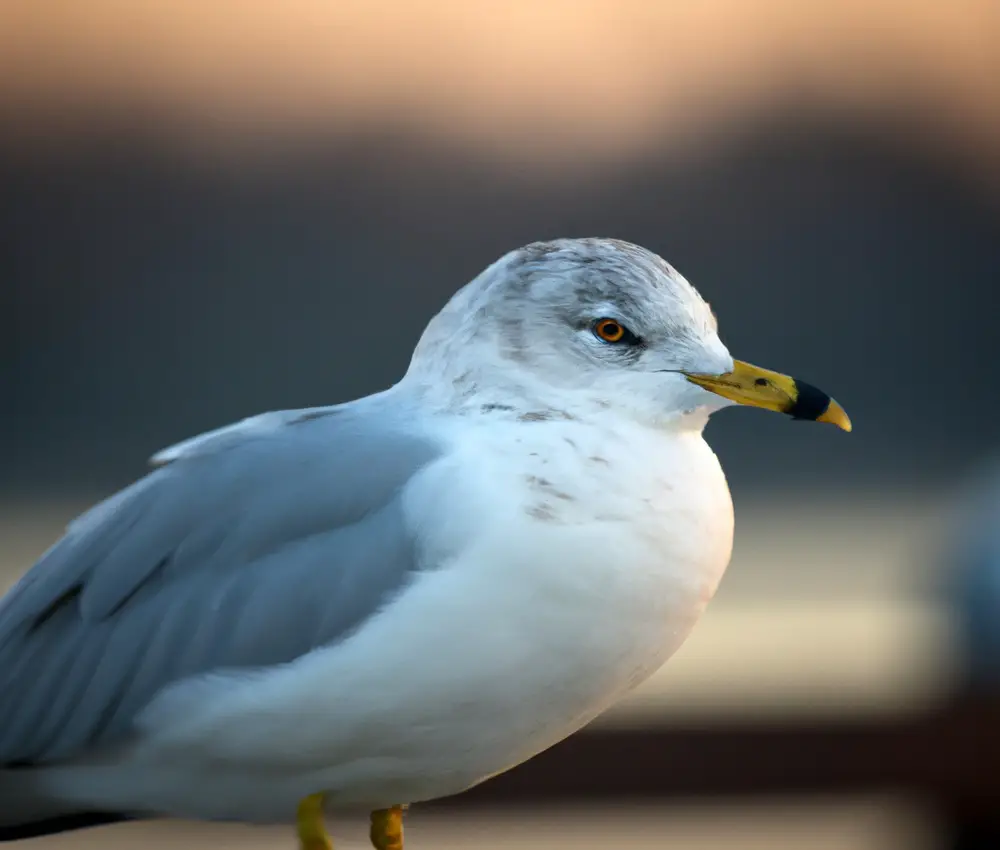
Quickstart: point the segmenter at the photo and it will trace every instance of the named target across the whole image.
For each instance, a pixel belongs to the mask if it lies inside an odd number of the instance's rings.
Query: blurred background
[[[401,375],[424,324],[453,292],[506,250],[543,238],[600,235],[633,240],[667,257],[712,303],[734,355],[820,384],[846,406],[856,426],[852,435],[743,410],[716,417],[707,432],[729,475],[737,508],[736,556],[717,599],[685,649],[631,700],[574,740],[463,798],[412,812],[409,846],[650,846],[831,850],[999,846],[998,705],[990,696],[1000,663],[1000,546],[996,452],[1000,395],[991,376],[997,352],[1000,267],[1000,6],[993,0],[843,0],[810,4],[787,0],[541,0],[197,2],[182,0],[0,0],[0,587],[14,581],[82,508],[142,474],[148,455],[182,438],[264,410],[335,403],[386,387]],[[40,840],[42,844],[217,843],[293,846],[288,831],[152,824]],[[338,846],[364,846],[361,826]]]

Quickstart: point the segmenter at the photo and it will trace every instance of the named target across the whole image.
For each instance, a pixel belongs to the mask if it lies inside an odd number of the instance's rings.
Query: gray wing
[[[387,425],[375,406],[350,405],[299,413],[269,414],[183,445],[157,458],[167,463],[81,517],[0,602],[0,765],[52,761],[126,737],[134,716],[165,684],[215,669],[255,667],[288,662],[315,647],[341,639],[386,602],[418,566],[402,517],[399,492],[411,476],[440,452],[430,440]]]

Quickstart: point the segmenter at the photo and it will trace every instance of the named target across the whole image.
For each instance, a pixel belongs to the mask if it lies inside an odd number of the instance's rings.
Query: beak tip
[[[827,408],[815,421],[825,422],[833,424],[845,432],[850,433],[853,429],[852,422],[844,409],[835,401],[831,399]]]

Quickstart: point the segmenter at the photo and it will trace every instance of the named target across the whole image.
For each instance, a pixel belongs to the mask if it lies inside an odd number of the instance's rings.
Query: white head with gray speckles
[[[653,425],[681,419],[703,424],[704,416],[685,417],[723,407],[727,402],[687,382],[682,371],[721,374],[732,369],[733,359],[718,337],[716,320],[710,308],[688,281],[656,254],[630,243],[613,239],[588,238],[533,243],[506,254],[456,294],[427,327],[415,351],[406,380],[423,386],[436,402],[452,409],[518,411],[554,409],[574,416],[614,408]]]

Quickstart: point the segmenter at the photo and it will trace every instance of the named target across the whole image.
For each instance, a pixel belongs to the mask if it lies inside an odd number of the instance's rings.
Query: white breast
[[[733,529],[732,503],[718,461],[698,432],[668,434],[613,420],[600,426],[569,422],[550,422],[486,432],[469,439],[451,459],[452,470],[443,467],[414,488],[411,504],[417,523],[428,506],[447,505],[448,514],[461,518],[454,533],[446,525],[426,541],[433,560],[453,559],[467,582],[477,582],[479,603],[469,631],[483,641],[482,658],[505,657],[509,661],[491,677],[509,672],[510,660],[524,654],[517,672],[524,723],[545,726],[524,730],[543,737],[563,724],[576,729],[655,671],[680,645],[713,593],[730,558]],[[490,654],[494,634],[512,634],[504,653]],[[524,702],[540,695],[532,709]]]

